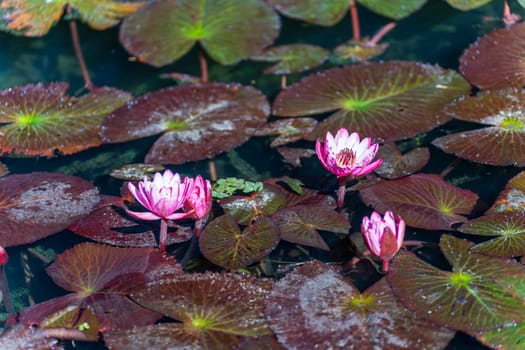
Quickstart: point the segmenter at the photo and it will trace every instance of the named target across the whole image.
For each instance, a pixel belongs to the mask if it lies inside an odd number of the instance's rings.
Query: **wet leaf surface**
[[[391,210],[401,216],[408,226],[433,230],[450,230],[454,224],[467,222],[466,218],[460,214],[470,214],[479,197],[470,191],[456,187],[441,179],[438,175],[430,174],[417,174],[399,179],[391,180],[385,180],[359,191],[364,202],[380,212]]]
[[[317,0],[267,0],[268,4],[285,16],[311,23],[326,26],[330,26],[334,25],[342,19],[346,13],[349,5],[349,0],[315,1]]]
[[[271,147],[275,147],[303,139],[314,129],[317,124],[316,120],[312,118],[288,118],[268,123],[259,128],[254,131],[254,136],[258,136],[279,135],[271,142]]]
[[[81,309],[74,306],[70,306],[45,319],[40,325],[41,328],[66,328],[78,330],[85,336],[85,340],[96,341],[98,337],[99,324],[95,314],[88,309]]]
[[[111,170],[110,176],[114,177],[118,179],[129,181],[142,181],[145,176],[152,178],[155,172],[161,172],[165,169],[163,165],[157,164],[147,164],[142,163],[138,164],[127,164],[119,168]]]
[[[389,44],[387,43],[370,44],[369,39],[365,37],[361,40],[357,41],[353,39],[339,45],[334,49],[331,61],[338,64],[351,63],[362,61],[367,61],[372,58],[379,56],[388,48]]]
[[[376,0],[357,0],[357,3],[380,15],[391,18],[395,20],[399,20],[406,17],[420,9],[428,0],[392,0],[388,1]]]
[[[428,148],[422,147],[415,148],[403,155],[401,153],[395,144],[396,143],[390,143],[381,146],[376,156],[383,159],[383,164],[374,171],[382,177],[388,179],[393,179],[402,177],[416,173],[426,165],[430,159],[430,153]]]
[[[273,47],[251,57],[251,59],[256,61],[277,62],[278,63],[264,70],[264,74],[272,74],[283,75],[302,72],[316,67],[322,64],[329,56],[329,52],[323,48],[318,46],[305,44],[290,44],[286,45]]]
[[[504,190],[499,193],[496,200],[491,208],[484,214],[521,212],[525,212],[525,172],[523,171],[517,175],[510,180],[508,182]]]

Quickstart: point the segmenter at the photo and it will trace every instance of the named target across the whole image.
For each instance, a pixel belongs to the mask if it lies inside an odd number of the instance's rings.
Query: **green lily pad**
[[[215,264],[231,270],[235,270],[259,261],[268,255],[277,245],[279,241],[279,231],[277,227],[269,218],[262,216],[241,231],[235,219],[230,215],[226,214],[215,219],[208,223],[199,236],[199,244],[202,254],[209,260]]]
[[[364,202],[378,211],[383,212],[391,210],[401,216],[408,226],[432,230],[449,230],[455,224],[468,222],[466,218],[459,214],[470,214],[478,198],[475,193],[455,186],[432,174],[418,174],[394,180],[385,180],[359,191]]]
[[[420,260],[410,253],[402,251],[396,256],[388,274],[388,280],[394,292],[403,302],[406,306],[419,314],[432,321],[451,328],[470,332],[494,329],[518,321],[522,321],[525,316],[525,309],[520,301],[511,296],[493,280],[497,276],[506,273],[510,274],[517,279],[525,279],[525,267],[511,260],[490,257],[470,252],[473,243],[448,235],[443,235],[440,242],[440,246],[447,259],[452,266],[452,271],[440,270]]]
[[[307,22],[324,26],[333,26],[341,20],[347,12],[348,8],[350,4],[350,0],[334,0],[328,1],[306,0],[267,0],[268,4],[285,16]]]
[[[57,328],[74,329],[78,330],[84,334],[85,340],[96,341],[98,340],[99,324],[95,314],[88,309],[82,309],[76,306],[70,306],[46,318],[39,326],[42,328]]]
[[[209,56],[222,64],[233,64],[254,54],[267,46],[271,45],[279,33],[280,25],[279,17],[264,1],[256,0],[224,0],[220,1],[208,0],[163,0],[151,2],[140,10],[125,19],[121,27],[120,36],[120,41],[127,51],[136,56],[139,60],[158,67],[168,64],[178,59],[188,52],[196,42],[200,43]]]
[[[269,114],[269,105],[264,95],[255,88],[236,84],[208,83],[210,84],[189,85],[170,87],[146,94],[116,111],[105,119],[101,128],[101,137],[106,142],[122,142],[164,133],[155,143],[149,151],[145,159],[146,163],[171,164],[178,164],[210,158],[222,152],[228,151],[247,141],[255,129],[264,124]]]
[[[94,29],[102,30],[114,26],[119,23],[120,19],[134,12],[144,5],[146,2],[129,1],[125,2],[121,1],[103,0],[54,0],[50,1],[32,0],[2,0],[0,3],[0,8],[2,12],[0,23],[0,28],[22,34],[25,36],[42,36],[48,33],[49,29],[60,19],[67,4],[80,13],[81,19]]]
[[[484,236],[499,236],[492,239],[475,245],[470,251],[492,256],[508,257],[525,255],[525,213],[499,213],[485,216],[472,220],[457,229],[461,232]]]
[[[63,154],[72,154],[103,143],[98,136],[100,122],[110,113],[130,100],[132,96],[128,93],[116,89],[105,87],[97,88],[79,98],[64,96],[69,84],[62,82],[47,84],[32,84],[0,91],[0,98],[3,102],[0,106],[0,137],[0,150],[3,154],[12,152],[30,156],[42,156],[53,157],[56,150]]]
[[[497,29],[490,32],[476,41],[465,50],[460,58],[460,65],[459,70],[469,82],[481,89],[495,89],[512,86],[523,86],[525,83],[525,77],[524,64],[522,58],[525,53],[525,23],[518,23],[507,28]]]
[[[388,43],[380,43],[371,45],[367,36],[361,40],[350,40],[338,46],[334,49],[331,61],[338,64],[352,63],[362,61],[367,61],[372,58],[381,55],[386,50],[389,45]]]
[[[403,177],[416,173],[426,165],[430,159],[430,153],[427,147],[421,147],[415,148],[403,155],[401,153],[395,143],[388,143],[380,147],[376,157],[384,160],[381,166],[374,171],[383,178],[392,179]]]
[[[500,213],[505,213],[520,212],[525,213],[525,171],[522,171],[517,175],[510,180],[508,182],[505,188],[498,196],[498,197],[492,206],[485,214]]]
[[[278,225],[282,240],[298,244],[315,247],[328,251],[330,248],[324,241],[317,230],[321,230],[347,234],[350,228],[348,220],[345,216],[332,209],[320,206],[308,205],[298,205],[280,210],[272,216],[272,220]]]
[[[391,61],[347,66],[342,68],[334,68],[312,74],[289,86],[278,95],[273,106],[273,114],[277,116],[303,116],[335,111],[337,112],[320,123],[308,138],[314,140],[325,135],[328,130],[335,134],[339,128],[345,128],[373,138],[379,138],[391,141],[414,136],[446,122],[451,118],[441,112],[441,108],[453,99],[470,92],[470,85],[455,71],[446,71],[439,67],[415,62]]]
[[[506,165],[525,166],[525,90],[515,87],[499,90],[491,90],[482,92],[476,97],[463,97],[451,103],[444,108],[445,113],[457,119],[489,125],[490,127],[447,135],[434,140],[432,144],[448,153],[452,153],[462,158],[481,163],[501,166]]]
[[[471,10],[482,6],[488,3],[493,0],[446,0],[447,3],[451,6],[455,8],[460,10],[465,11]]]
[[[378,14],[392,19],[399,20],[406,17],[420,9],[428,0],[391,0],[387,1],[381,0],[356,0],[359,4]]]
[[[280,343],[288,349],[307,349],[316,343],[320,348],[329,349],[443,349],[453,336],[454,332],[426,321],[406,309],[394,296],[384,278],[362,293],[353,285],[334,270],[317,261],[310,261],[299,267],[277,282],[266,300],[265,312],[270,327],[276,335]]]
[[[280,62],[264,70],[264,74],[270,74],[283,75],[297,73],[314,68],[322,64],[329,57],[329,52],[325,49],[318,46],[306,44],[289,44],[270,48],[251,57],[251,59],[255,61],[274,62]]]
[[[271,280],[257,280],[251,276],[236,274],[227,274],[207,273],[205,274],[184,274],[174,279],[160,280],[147,284],[146,288],[132,294],[132,299],[147,308],[158,311],[179,322],[164,323],[145,327],[138,327],[125,331],[111,331],[104,334],[104,342],[112,349],[123,349],[130,350],[180,348],[209,349],[236,349],[247,338],[258,337],[271,334],[263,314],[264,298],[272,286]]]

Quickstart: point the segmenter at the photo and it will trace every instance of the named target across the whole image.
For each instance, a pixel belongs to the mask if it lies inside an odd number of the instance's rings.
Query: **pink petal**
[[[128,210],[126,210],[126,213],[131,216],[137,219],[150,221],[151,220],[158,220],[162,218],[150,212],[136,212]]]
[[[192,210],[188,212],[174,213],[166,217],[166,219],[173,220],[177,220],[189,217],[190,216],[193,214],[193,210]]]

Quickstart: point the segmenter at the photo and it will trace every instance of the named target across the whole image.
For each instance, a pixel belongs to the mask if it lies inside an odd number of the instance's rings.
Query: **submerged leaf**
[[[380,147],[376,157],[383,159],[383,164],[374,171],[382,177],[389,179],[393,179],[413,174],[419,171],[427,164],[430,159],[430,153],[428,148],[422,147],[415,148],[403,155],[401,153],[394,143],[389,143]]]
[[[350,0],[333,0],[329,1],[307,0],[266,0],[270,5],[282,14],[289,17],[305,21],[311,23],[326,26],[332,26],[339,22],[344,16],[350,4]]]
[[[322,64],[329,57],[329,52],[323,48],[318,46],[305,44],[289,44],[291,45],[286,45],[274,47],[268,49],[251,57],[251,59],[256,61],[277,62],[279,63],[264,70],[264,74],[278,74],[282,75],[301,72],[307,70],[312,69]]]

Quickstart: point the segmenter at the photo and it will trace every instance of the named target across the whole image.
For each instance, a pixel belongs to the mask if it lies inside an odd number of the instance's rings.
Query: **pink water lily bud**
[[[383,269],[386,273],[388,270],[389,262],[401,247],[403,243],[406,225],[403,219],[398,215],[396,219],[391,211],[386,211],[384,217],[374,211],[370,217],[364,217],[362,221],[361,230],[365,242],[370,252],[380,258],[383,262]]]
[[[128,183],[128,189],[138,202],[148,210],[148,212],[138,212],[126,210],[128,214],[135,218],[143,220],[157,220],[161,219],[166,220],[175,220],[187,217],[192,215],[194,211],[182,212],[177,212],[184,204],[193,191],[194,187],[194,179],[185,177],[182,182],[179,173],[173,174],[168,168],[163,174],[156,172],[152,182],[146,177],[135,186],[133,183]]]
[[[342,128],[336,133],[335,137],[328,131],[325,138],[324,144],[318,139],[316,143],[316,152],[320,161],[325,168],[333,174],[339,177],[345,177],[351,175],[355,177],[370,173],[381,165],[383,161],[383,159],[373,160],[378,150],[379,144],[372,144],[371,138],[365,138],[360,141],[360,135],[356,132],[349,134],[348,129]]]
[[[192,192],[186,201],[183,208],[185,212],[192,212],[191,217],[196,220],[202,219],[206,217],[209,213],[211,209],[212,203],[212,192],[211,185],[209,180],[204,180],[199,174],[195,179],[194,183],[194,187]]]

